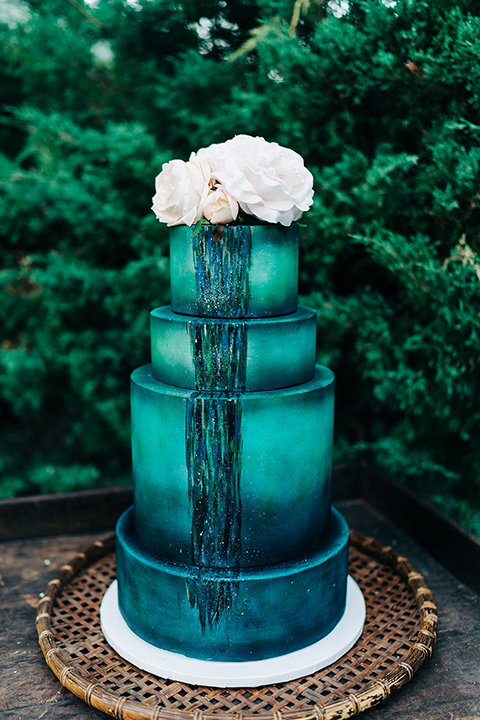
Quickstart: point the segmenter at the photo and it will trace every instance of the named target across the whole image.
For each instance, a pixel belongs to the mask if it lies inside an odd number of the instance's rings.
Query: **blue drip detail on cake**
[[[196,391],[188,399],[186,409],[186,454],[188,477],[188,493],[192,516],[192,555],[199,572],[186,583],[191,607],[198,609],[202,631],[217,625],[221,616],[230,608],[237,589],[237,583],[206,579],[200,568],[211,567],[230,568],[234,574],[240,566],[241,550],[241,505],[240,488],[241,466],[241,425],[242,407],[239,392],[246,387],[247,341],[248,325],[230,323],[200,325],[190,321],[188,328],[194,358]],[[208,313],[214,306],[220,316],[224,313],[235,316],[244,315],[249,302],[249,283],[248,274],[251,252],[251,228],[226,228],[208,228],[206,233],[195,233],[193,245],[198,300],[201,308]]]
[[[247,312],[250,298],[249,279],[249,272],[251,260],[251,227],[210,226],[206,232],[193,233],[193,251],[197,298],[200,314],[236,317],[241,317]]]
[[[221,391],[246,390],[247,345],[248,325],[244,323],[235,323],[227,322],[219,324],[213,323],[197,323],[189,320],[188,327],[194,364],[195,378],[195,385],[197,390],[217,390]]]
[[[241,421],[242,409],[240,399],[232,394],[222,399],[195,392],[187,401],[186,436],[186,452],[189,484],[188,491],[192,514],[192,552],[195,564],[199,569],[198,575],[186,581],[191,608],[198,607],[202,629],[216,625],[220,617],[231,605],[236,589],[235,583],[204,579],[201,569],[207,567],[219,567],[235,569],[239,567],[241,554],[241,507],[240,488],[241,466]]]

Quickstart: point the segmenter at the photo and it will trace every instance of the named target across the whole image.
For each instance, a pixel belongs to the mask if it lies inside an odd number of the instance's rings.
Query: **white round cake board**
[[[100,612],[102,631],[109,645],[123,657],[137,667],[165,679],[173,679],[191,684],[218,687],[254,687],[279,682],[284,682],[308,675],[335,662],[353,646],[362,633],[366,612],[365,602],[361,591],[355,581],[349,575],[347,585],[347,596],[345,613],[340,621],[328,635],[319,641],[302,649],[284,655],[257,661],[231,662],[204,661],[161,649],[146,642],[132,632],[121,615],[118,604],[117,581],[113,582],[104,595]]]

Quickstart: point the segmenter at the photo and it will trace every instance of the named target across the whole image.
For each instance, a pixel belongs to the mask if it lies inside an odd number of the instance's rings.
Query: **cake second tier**
[[[302,556],[319,549],[329,523],[334,400],[334,375],[328,368],[317,366],[312,381],[289,388],[259,392],[201,392],[176,387],[155,380],[148,365],[132,373],[132,445],[136,531],[142,544],[163,558],[203,567],[242,567],[273,564]]]
[[[313,310],[301,307],[294,313],[274,318],[250,319],[222,319],[206,318],[177,314],[168,306],[152,310],[151,318],[152,371],[155,379],[175,386],[199,390],[229,390],[250,391],[275,389],[305,383],[312,379],[315,369],[316,314]]]

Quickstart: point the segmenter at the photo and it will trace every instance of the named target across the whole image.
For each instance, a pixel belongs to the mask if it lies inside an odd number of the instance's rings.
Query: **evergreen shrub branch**
[[[0,20],[1,95],[0,118],[0,306],[3,334],[0,344],[0,484],[3,495],[129,481],[129,372],[149,359],[149,309],[169,302],[168,236],[150,211],[153,181],[163,162],[240,133],[257,134],[301,152],[315,177],[316,198],[301,234],[301,300],[318,310],[318,358],[332,366],[337,376],[336,459],[368,458],[415,488],[429,493],[472,528],[479,527],[480,487],[480,63],[480,7],[469,1],[351,0],[347,3],[251,0],[247,3],[202,3],[192,0],[173,6],[165,0],[139,1],[137,8],[115,0],[88,7],[80,1],[27,0]]]

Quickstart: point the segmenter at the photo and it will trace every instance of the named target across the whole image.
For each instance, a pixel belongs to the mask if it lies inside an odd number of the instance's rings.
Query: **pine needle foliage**
[[[165,0],[101,0],[87,4],[79,0],[21,0],[0,3],[0,238],[1,388],[0,487],[3,495],[74,488],[129,480],[128,374],[148,359],[149,309],[169,301],[168,234],[150,212],[153,181],[163,162],[243,132],[271,139],[300,151],[315,177],[316,200],[302,230],[301,300],[318,310],[318,357],[337,372],[337,459],[369,458],[412,486],[428,493],[480,532],[480,404],[480,6],[469,0],[309,0],[251,0],[244,2],[187,0],[175,6]]]

